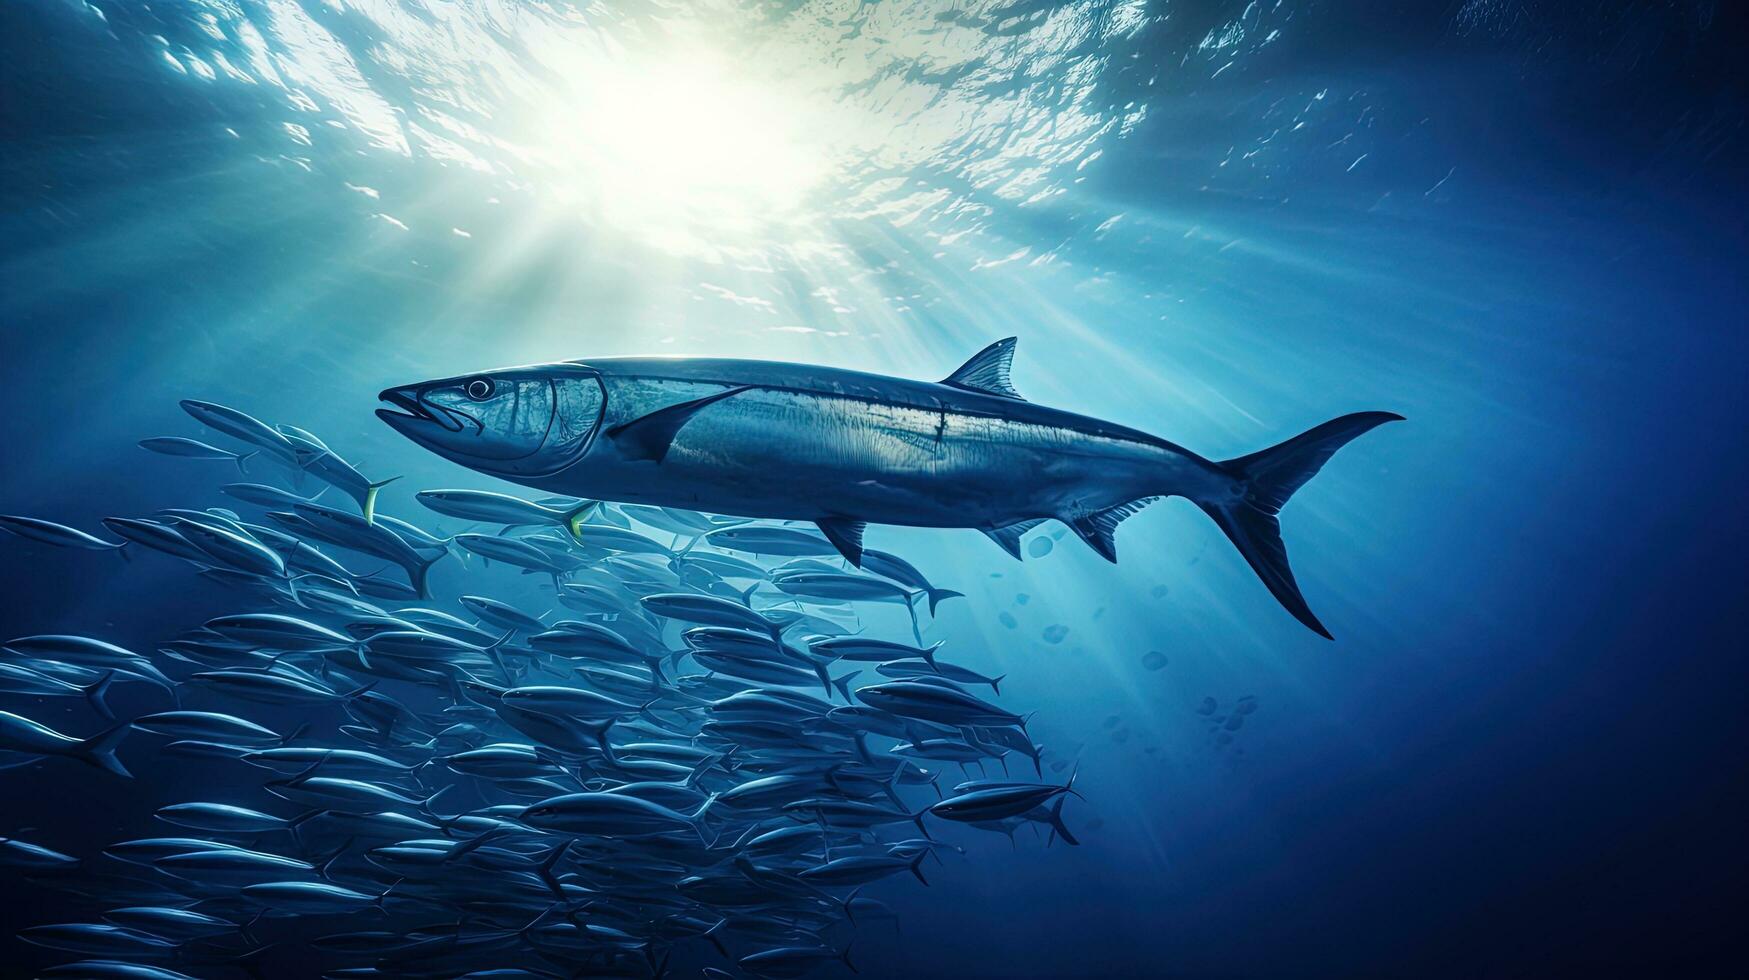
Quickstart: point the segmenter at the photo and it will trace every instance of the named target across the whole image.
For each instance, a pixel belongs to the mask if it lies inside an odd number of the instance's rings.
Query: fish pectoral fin
[[[1023,401],[1025,400],[1012,385],[1009,377],[1017,338],[1011,337],[993,343],[968,360],[962,366],[941,382],[945,385]]]
[[[1112,563],[1116,563],[1115,531],[1122,521],[1159,498],[1155,496],[1141,498],[1085,516],[1065,521],[1081,538],[1100,555]]]
[[[1025,520],[993,529],[983,529],[985,534],[1017,560],[1021,560],[1020,542],[1024,534],[1043,522],[1043,518]]]
[[[852,565],[860,568],[863,554],[863,537],[867,526],[865,522],[836,518],[816,522],[823,534]]]
[[[714,403],[747,390],[749,386],[737,386],[703,397],[669,406],[606,430],[606,434],[628,459],[662,462],[680,430],[696,413]]]

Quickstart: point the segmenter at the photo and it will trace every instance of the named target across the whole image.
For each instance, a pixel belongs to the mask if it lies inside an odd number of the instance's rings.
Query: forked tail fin
[[[597,500],[585,500],[577,506],[566,512],[564,516],[564,522],[566,529],[574,541],[580,545],[585,543],[582,532],[582,528],[586,520],[597,511],[601,502]]]
[[[428,580],[431,567],[448,553],[447,549],[428,559],[421,557],[417,557],[415,563],[405,566],[410,585],[422,599],[430,598]]]
[[[937,605],[942,601],[949,598],[964,597],[964,593],[946,589],[930,588],[926,590],[929,610],[931,616],[935,616]]]
[[[380,481],[368,484],[360,503],[362,515],[367,524],[374,524],[376,504],[380,489],[401,478],[397,476]]]
[[[105,697],[112,685],[114,674],[113,669],[105,672],[98,680],[89,685],[82,688],[84,695],[91,704],[106,720],[115,721],[115,715],[108,705]]]
[[[1196,502],[1222,529],[1276,599],[1300,622],[1327,639],[1334,639],[1309,608],[1294,579],[1276,515],[1296,491],[1318,473],[1326,461],[1345,444],[1379,425],[1404,418],[1389,412],[1361,412],[1334,419],[1275,446],[1256,453],[1214,464],[1241,483],[1242,493],[1226,500]]]
[[[116,748],[131,730],[131,724],[124,722],[88,739],[83,740],[73,748],[73,754],[83,761],[122,777],[132,779],[132,775],[116,756]]]

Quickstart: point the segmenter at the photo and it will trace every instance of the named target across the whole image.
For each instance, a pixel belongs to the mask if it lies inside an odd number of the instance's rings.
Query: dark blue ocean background
[[[1123,525],[1115,567],[1050,523],[1018,564],[974,532],[871,528],[870,539],[960,592],[927,631],[965,664],[1006,675],[1002,703],[1037,715],[1032,733],[1081,773],[1066,816],[1085,846],[949,831],[966,856],[873,889],[903,920],[864,926],[854,953],[865,977],[1670,974],[1735,949],[1743,905],[1745,534],[1745,71],[1731,4],[1540,0],[705,4],[12,0],[0,6],[0,507],[84,527],[169,506],[223,506],[228,464],[148,455],[137,439],[202,433],[176,401],[201,397],[314,431],[376,479],[401,473],[383,509],[425,522],[414,489],[492,484],[411,446],[371,416],[381,387],[509,364],[631,353],[782,358],[934,379],[995,338],[1020,336],[1014,383],[1030,400],[1146,429],[1216,459],[1246,454],[1341,413],[1382,408],[1408,417],[1347,447],[1289,505],[1282,521],[1299,582],[1337,642],[1318,639],[1280,610],[1208,519],[1182,499],[1157,503]],[[0,634],[87,633],[140,649],[246,602],[165,557],[62,551],[0,539]],[[70,851],[153,831],[152,809],[189,798],[277,804],[224,765],[151,758],[160,738],[125,743],[131,784],[62,760],[0,774],[0,831]],[[19,927],[78,918],[74,900],[10,880],[0,890],[0,975],[66,959],[8,938]],[[4,704],[78,735],[101,726],[84,704]],[[1260,706],[1224,745],[1196,708],[1248,696]],[[312,975],[321,961],[287,945],[262,964],[274,976]],[[117,699],[124,713],[158,709],[161,693],[135,684]],[[433,579],[453,596],[454,564]]]

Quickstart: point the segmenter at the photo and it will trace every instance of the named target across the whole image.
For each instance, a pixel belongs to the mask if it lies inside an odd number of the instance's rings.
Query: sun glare
[[[650,59],[574,54],[556,65],[561,78],[525,136],[527,146],[548,173],[551,189],[567,202],[626,230],[668,241],[691,239],[700,244],[806,219],[801,205],[826,172],[818,148],[807,143],[809,128],[805,107],[770,82],[757,79],[709,50],[690,49]]]

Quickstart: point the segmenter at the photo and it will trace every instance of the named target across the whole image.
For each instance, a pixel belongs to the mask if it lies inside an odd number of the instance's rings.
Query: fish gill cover
[[[883,976],[1442,975],[1666,973],[1729,947],[1740,902],[1712,887],[1743,863],[1726,746],[1741,743],[1742,452],[1744,75],[1728,6],[1709,1],[1021,0],[610,2],[455,0],[11,0],[0,8],[0,977]],[[607,468],[563,470],[541,451],[585,448],[677,474],[749,441],[725,419],[805,417],[789,434],[840,431],[740,376],[638,382],[630,400],[494,369],[625,356],[683,371],[746,357],[877,391],[884,430],[855,445],[942,476],[968,417],[1106,439],[1044,521],[946,520],[1053,483],[1050,465],[981,470],[977,494],[915,494],[912,513],[837,513],[802,460],[758,459],[707,489],[786,499],[783,515],[591,490]],[[506,392],[559,391],[538,452],[491,402]],[[923,420],[893,382],[911,378],[944,407]],[[1324,457],[1384,410],[1410,418]],[[1122,455],[1144,445],[1140,483],[1117,495]],[[833,492],[889,507],[907,486]]]

